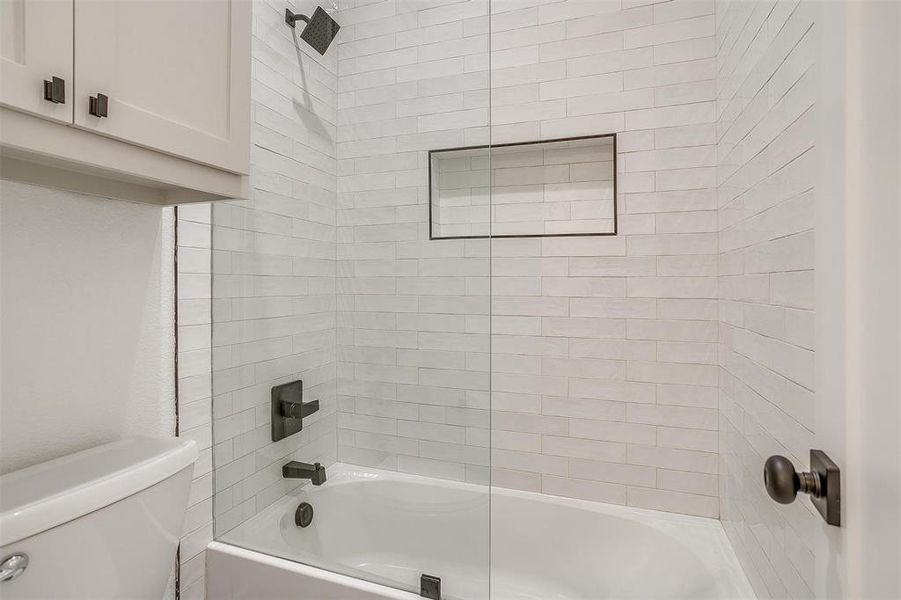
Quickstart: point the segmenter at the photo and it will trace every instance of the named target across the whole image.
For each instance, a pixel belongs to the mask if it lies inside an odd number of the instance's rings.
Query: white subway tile
[[[602,462],[597,460],[571,459],[569,463],[569,475],[573,478],[636,486],[654,487],[656,483],[656,472],[655,468],[612,462]]]
[[[628,492],[628,505],[638,507],[712,518],[717,518],[719,514],[718,498],[693,494],[637,487],[629,487]]]
[[[659,46],[678,41],[697,38],[712,37],[715,31],[715,20],[712,14],[703,16],[662,22],[655,17],[655,24],[644,27],[635,28],[625,32],[624,41],[624,48],[630,48],[652,46]],[[707,56],[714,56],[711,51]]]
[[[626,490],[624,486],[600,482],[590,481],[565,477],[558,477],[551,475],[543,475],[541,492],[547,494],[622,505],[626,504]]]
[[[627,450],[627,463],[632,464],[710,474],[716,474],[717,470],[716,454],[712,453],[637,445],[629,444]]]

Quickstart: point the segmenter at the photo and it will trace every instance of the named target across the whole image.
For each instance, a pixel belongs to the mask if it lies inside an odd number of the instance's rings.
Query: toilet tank
[[[193,440],[145,438],[131,438],[97,447],[34,466],[0,477],[0,559],[6,567],[22,566],[27,555],[27,566],[16,576],[0,582],[0,597],[4,600],[35,599],[117,599],[161,599],[175,563],[176,550],[182,530],[197,450]]]

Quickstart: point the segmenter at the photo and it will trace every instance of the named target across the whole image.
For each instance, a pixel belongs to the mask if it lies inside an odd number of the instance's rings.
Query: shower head
[[[334,39],[340,27],[321,7],[317,7],[312,16],[298,15],[293,14],[290,9],[286,9],[285,18],[286,23],[294,29],[296,20],[304,20],[307,24],[301,34],[301,38],[314,48],[318,52],[323,56]]]

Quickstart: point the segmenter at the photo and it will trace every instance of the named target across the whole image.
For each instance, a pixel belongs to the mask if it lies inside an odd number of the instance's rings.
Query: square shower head
[[[321,7],[317,7],[301,34],[301,38],[314,48],[318,52],[324,56],[328,48],[334,39],[340,27]]]

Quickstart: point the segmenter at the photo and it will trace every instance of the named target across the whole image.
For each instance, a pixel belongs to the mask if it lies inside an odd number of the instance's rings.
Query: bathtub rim
[[[325,485],[334,487],[380,479],[404,481],[422,485],[423,480],[436,487],[463,490],[485,495],[488,501],[485,505],[490,505],[490,499],[496,495],[500,495],[589,511],[619,518],[627,518],[652,527],[657,523],[672,523],[708,527],[716,525],[722,530],[722,519],[601,501],[563,496],[486,484],[453,480],[357,465],[347,463],[337,462],[327,467],[329,479]],[[316,487],[306,484],[283,496],[252,517],[254,519],[271,510],[278,504],[301,499],[301,494],[316,491]],[[222,536],[242,527],[239,525]],[[217,540],[221,541],[221,535]]]
[[[553,505],[635,522],[668,537],[673,537],[672,527],[697,530],[713,542],[699,557],[706,567],[715,567],[718,574],[727,578],[729,587],[740,593],[742,598],[754,598],[752,588],[727,537],[721,520],[711,518],[539,493],[438,478],[346,463],[336,463],[327,468],[334,473],[327,485],[339,487],[349,484],[376,481],[400,481],[472,492],[486,498],[486,507],[492,507],[490,499],[496,494],[546,505]],[[301,561],[297,557],[288,558],[250,547],[240,538],[228,539],[229,535],[249,523],[281,517],[287,506],[303,498],[304,493],[316,493],[317,488],[306,485],[284,496],[246,522],[214,541],[215,548],[229,547],[240,551],[236,555],[264,564],[284,566],[292,572],[356,589],[376,590],[387,599],[411,600],[420,596],[387,583],[371,581],[364,575],[345,574],[325,566],[315,566]],[[693,544],[674,538],[694,554],[697,550]],[[718,557],[710,563],[710,551]],[[362,588],[352,583],[366,583]],[[261,560],[261,556],[271,560]]]
[[[208,595],[211,590],[211,576],[210,561],[215,559],[216,553],[276,568],[293,574],[323,582],[324,584],[362,594],[368,594],[375,598],[390,600],[422,600],[421,596],[417,594],[309,565],[284,558],[273,556],[260,551],[252,550],[228,543],[215,540],[207,545],[205,561],[207,573],[206,588]],[[233,596],[221,596],[214,593],[208,598],[229,598]]]

